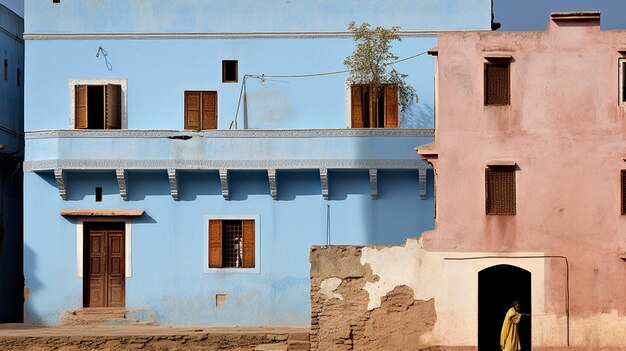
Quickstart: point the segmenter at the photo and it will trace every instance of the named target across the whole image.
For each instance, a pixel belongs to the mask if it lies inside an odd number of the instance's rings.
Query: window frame
[[[238,60],[222,60],[222,83],[237,83],[238,81]],[[227,80],[226,69],[228,63],[234,63],[235,78],[234,80],[228,79]]]
[[[620,174],[620,192],[621,204],[620,202],[621,208],[621,216],[626,215],[626,169],[621,169]]]
[[[260,215],[256,214],[245,215],[235,214],[208,214],[203,216],[203,239],[204,243],[203,248],[203,273],[207,273],[211,274],[218,273],[232,273],[255,274],[259,274],[261,271],[261,240]],[[209,220],[254,220],[255,242],[255,259],[253,268],[235,268],[231,267],[217,268],[209,268],[209,244]]]
[[[618,106],[626,106],[626,85],[625,87],[626,81],[626,58],[619,58],[618,61]]]
[[[127,79],[69,79],[69,129],[78,130],[84,130],[81,128],[75,128],[75,121],[76,113],[75,102],[76,86],[83,85],[99,86],[101,85],[105,86],[109,84],[117,85],[121,85],[120,118],[120,129],[98,129],[96,130],[111,131],[122,130],[128,128],[127,117]]]
[[[491,58],[483,63],[483,102],[484,106],[511,106],[511,60],[508,58]],[[508,86],[507,99],[507,103],[488,103],[488,86],[487,68],[490,66],[495,66],[497,65],[506,65],[507,67]]]
[[[353,108],[353,91],[354,87],[358,87],[361,89],[368,84],[354,83],[346,82],[346,98],[347,96],[346,113],[347,118],[346,120],[347,128],[377,129],[394,129],[401,128],[402,122],[402,113],[399,101],[399,94],[397,88],[394,84],[382,84],[383,89],[382,93],[386,101],[388,90],[387,92],[387,87],[394,86],[396,99],[395,104],[395,126],[387,127],[387,124],[394,124],[387,121],[387,103],[384,103],[383,109],[384,113],[383,122],[383,126],[379,127],[374,127],[370,126],[366,127],[354,127]]]
[[[517,208],[517,174],[516,176],[517,166],[506,166],[489,166],[485,168],[485,187],[484,191],[485,195],[485,214],[488,216],[515,216]],[[508,171],[512,173],[513,177],[513,195],[512,193],[513,201],[513,212],[502,212],[490,211],[489,195],[489,181],[490,183],[489,173],[494,172],[503,172]]]

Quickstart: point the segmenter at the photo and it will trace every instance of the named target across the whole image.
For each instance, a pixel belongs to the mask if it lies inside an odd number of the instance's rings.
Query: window
[[[486,169],[485,179],[485,183],[486,214],[491,215],[516,215],[516,191],[515,170],[515,166],[501,166],[499,167],[490,167]]]
[[[625,105],[626,103],[626,58],[622,58],[618,60],[619,64],[618,70],[619,74],[619,104],[621,105]]]
[[[75,99],[74,120],[76,129],[121,129],[121,86],[116,84],[107,84],[105,85],[75,85]]]
[[[20,68],[17,68],[17,75],[16,73],[17,81],[17,86],[20,86],[21,84],[21,73]]]
[[[621,213],[622,215],[626,215],[626,170],[621,170]]]
[[[485,91],[485,96],[484,105],[510,105],[510,62],[494,62],[485,63],[484,70],[484,79],[485,83],[484,87]]]
[[[6,59],[4,59],[4,79],[5,81],[8,80],[8,60]]]
[[[217,91],[185,91],[184,103],[185,107],[185,115],[184,119],[185,129],[196,130],[217,129]]]
[[[60,0],[53,0],[53,3],[60,3]]]
[[[373,99],[369,86],[360,84],[355,84],[351,86],[351,124],[352,128],[398,128],[398,95],[396,85],[384,85],[379,88],[377,94],[377,99]]]
[[[209,268],[255,268],[255,219],[232,220],[212,219],[209,222],[209,249],[208,261]]]
[[[238,60],[222,60],[222,82],[229,83],[234,83],[238,82]]]

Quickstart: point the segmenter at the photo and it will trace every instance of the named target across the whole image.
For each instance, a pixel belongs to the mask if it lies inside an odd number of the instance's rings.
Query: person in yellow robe
[[[514,301],[512,306],[507,312],[503,324],[501,332],[500,344],[502,351],[520,351],[521,348],[518,330],[517,326],[521,319],[522,315],[528,316],[528,314],[521,313],[519,312],[521,307],[518,301]]]

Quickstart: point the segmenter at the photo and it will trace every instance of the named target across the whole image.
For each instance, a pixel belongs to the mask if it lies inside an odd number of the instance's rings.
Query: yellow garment
[[[505,317],[501,333],[500,346],[503,351],[517,351],[521,350],[521,348],[517,326],[521,318],[521,314],[519,313],[512,307],[508,311]]]

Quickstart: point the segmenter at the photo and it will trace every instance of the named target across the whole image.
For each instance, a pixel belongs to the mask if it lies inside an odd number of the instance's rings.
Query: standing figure
[[[503,324],[501,332],[500,344],[502,351],[517,351],[521,350],[521,348],[518,330],[518,323],[520,322],[522,315],[527,315],[529,314],[520,313],[520,306],[519,301],[514,301],[512,306],[507,312]]]

